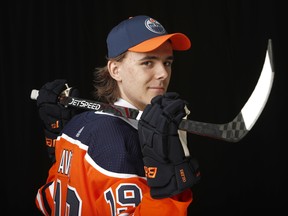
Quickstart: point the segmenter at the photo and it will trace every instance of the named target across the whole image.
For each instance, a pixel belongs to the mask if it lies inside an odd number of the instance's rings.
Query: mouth
[[[165,88],[163,87],[149,87],[149,90],[156,91],[154,92],[160,93],[164,93],[165,92]]]

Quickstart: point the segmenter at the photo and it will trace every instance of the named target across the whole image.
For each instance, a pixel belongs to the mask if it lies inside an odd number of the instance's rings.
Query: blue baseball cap
[[[153,50],[162,45],[165,41],[170,40],[172,45],[173,50],[187,50],[191,47],[191,43],[189,38],[185,34],[181,33],[176,33],[168,34],[163,26],[156,20],[148,16],[142,15],[131,17],[121,22],[110,31],[107,38],[108,58],[114,58],[127,51],[140,52],[148,52]]]

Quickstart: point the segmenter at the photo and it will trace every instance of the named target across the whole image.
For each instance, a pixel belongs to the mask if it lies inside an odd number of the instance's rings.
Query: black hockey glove
[[[37,103],[39,116],[42,121],[44,129],[44,133],[46,141],[46,144],[49,156],[54,163],[55,159],[55,142],[57,137],[65,125],[77,112],[76,108],[65,107],[58,102],[60,94],[67,88],[66,84],[66,80],[62,79],[58,79],[51,82],[49,82],[42,86],[39,91],[39,95],[37,99]],[[78,97],[80,92],[76,89],[71,88],[69,95],[70,96]]]
[[[200,178],[197,161],[191,158],[191,156],[185,156],[181,141],[179,140],[178,127],[181,121],[186,115],[185,108],[186,102],[180,99],[178,93],[170,92],[161,96],[157,96],[152,99],[151,104],[147,105],[139,121],[138,128],[139,137],[142,150],[145,171],[147,179],[147,182],[151,189],[151,196],[154,198],[159,198],[170,197],[180,193],[186,189],[192,187]]]

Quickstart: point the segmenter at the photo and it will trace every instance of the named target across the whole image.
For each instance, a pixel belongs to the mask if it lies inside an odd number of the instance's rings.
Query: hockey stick
[[[250,97],[238,115],[230,122],[222,124],[206,123],[187,119],[183,119],[179,125],[179,129],[190,133],[231,142],[239,142],[249,132],[256,122],[265,106],[271,91],[274,78],[274,74],[272,50],[272,40],[269,38],[264,64],[258,82]],[[69,96],[69,88],[63,91],[63,94],[59,101],[62,105],[84,109],[104,112],[127,118],[139,120],[143,111],[120,106],[108,104],[100,102],[78,98]],[[34,89],[31,93],[31,99],[37,100],[39,91]]]

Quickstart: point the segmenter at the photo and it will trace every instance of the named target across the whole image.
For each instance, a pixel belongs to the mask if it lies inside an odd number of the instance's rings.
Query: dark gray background
[[[40,88],[44,83],[60,78],[65,78],[71,86],[77,86],[83,98],[91,98],[92,82],[92,72],[94,68],[105,64],[106,46],[106,36],[111,28],[121,20],[139,14],[149,15],[162,23],[169,32],[182,32],[188,35],[192,42],[192,49],[186,52],[175,53],[175,61],[170,90],[179,92],[191,105],[191,119],[205,122],[220,123],[231,121],[240,111],[252,92],[259,77],[264,59],[268,38],[272,38],[276,72],[272,91],[267,104],[255,125],[246,137],[238,143],[230,143],[193,135],[188,136],[192,153],[199,161],[202,174],[202,182],[193,188],[196,198],[189,208],[189,215],[201,215],[207,213],[219,213],[228,212],[232,215],[239,213],[245,213],[252,209],[259,213],[268,210],[283,210],[287,202],[287,179],[286,126],[287,116],[285,111],[287,95],[287,12],[282,1],[263,0],[259,1],[241,0],[227,0],[177,1],[173,2],[163,1],[138,2],[132,1],[106,1],[102,2],[89,0],[85,1],[42,1],[10,1],[1,7],[1,42],[0,46],[1,96],[5,99],[1,107],[2,136],[4,134],[5,156],[4,175],[1,180],[5,191],[4,199],[10,215],[26,214],[31,215],[39,214],[34,202],[37,189],[45,182],[50,164],[44,144],[44,138],[36,107],[35,101],[30,100],[30,93],[33,88]]]

